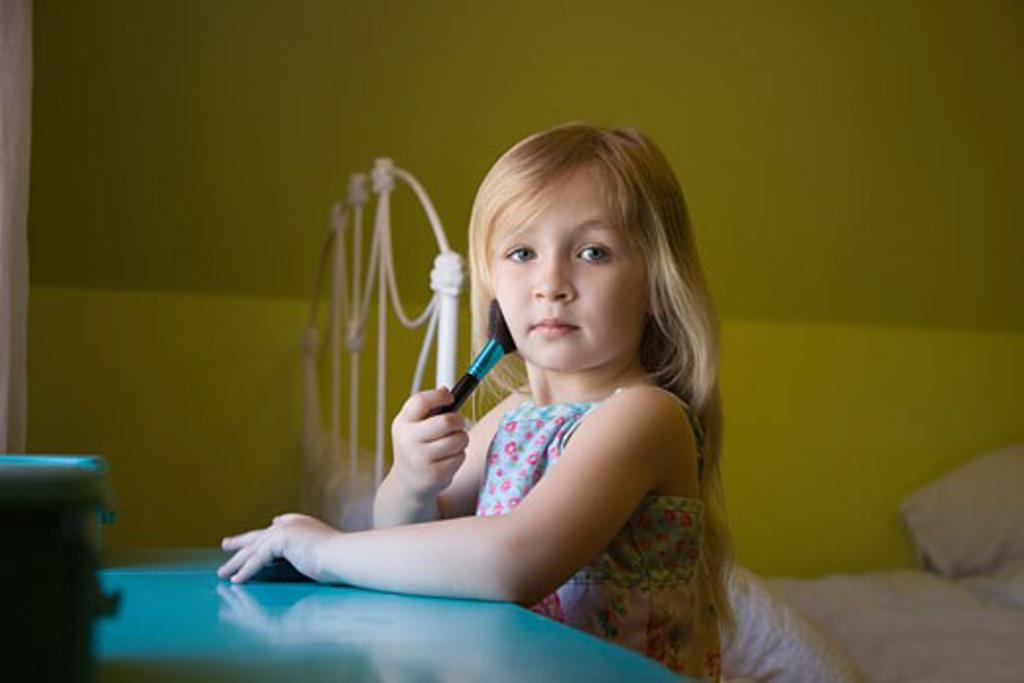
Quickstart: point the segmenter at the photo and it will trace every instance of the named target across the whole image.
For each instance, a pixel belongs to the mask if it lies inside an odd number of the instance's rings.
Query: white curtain
[[[32,0],[0,0],[0,452],[25,452],[27,414],[26,397],[27,316],[29,280],[28,270],[27,215],[28,211],[31,125],[32,37]]]

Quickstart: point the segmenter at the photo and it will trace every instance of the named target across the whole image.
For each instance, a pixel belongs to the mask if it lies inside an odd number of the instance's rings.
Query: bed
[[[1024,494],[1024,446],[1015,445],[980,456],[907,497],[900,512],[917,551],[920,567],[858,574],[836,574],[815,579],[765,578],[737,566],[730,581],[730,595],[738,615],[739,629],[722,654],[726,681],[850,683],[863,680],[872,683],[1024,683]]]

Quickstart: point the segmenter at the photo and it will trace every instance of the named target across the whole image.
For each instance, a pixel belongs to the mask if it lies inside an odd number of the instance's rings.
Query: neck
[[[652,385],[652,382],[638,362],[632,362],[616,367],[605,367],[582,372],[564,373],[527,366],[530,393],[535,404],[544,405],[555,403],[584,402],[595,402],[604,399],[617,388],[638,385]]]

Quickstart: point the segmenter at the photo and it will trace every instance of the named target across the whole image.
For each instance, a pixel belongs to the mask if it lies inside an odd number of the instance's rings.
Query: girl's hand
[[[455,474],[464,461],[469,440],[464,418],[457,413],[446,413],[428,417],[431,410],[454,403],[454,397],[447,388],[442,387],[438,389],[419,392],[408,399],[392,423],[392,441],[394,453],[394,471],[403,487],[417,499],[432,498],[450,485]]]
[[[280,556],[287,559],[298,571],[312,579],[318,580],[319,568],[319,549],[327,541],[341,533],[335,529],[312,517],[291,512],[273,518],[271,526],[223,539],[221,545],[224,550],[237,552],[218,569],[218,577],[237,583],[246,581],[261,568]]]

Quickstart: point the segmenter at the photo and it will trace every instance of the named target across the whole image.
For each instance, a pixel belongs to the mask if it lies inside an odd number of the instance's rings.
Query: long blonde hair
[[[718,349],[717,319],[702,271],[681,187],[664,155],[646,136],[631,128],[607,129],[574,121],[530,136],[510,148],[496,161],[480,185],[472,209],[469,230],[469,256],[472,282],[471,291],[472,342],[474,356],[487,341],[488,309],[494,294],[489,262],[495,235],[542,212],[562,184],[576,171],[593,167],[604,186],[612,219],[643,256],[648,273],[650,314],[641,345],[641,363],[653,382],[683,399],[693,410],[705,436],[701,494],[706,506],[704,556],[709,576],[711,597],[722,627],[731,628],[734,621],[725,588],[731,551],[719,465],[723,423],[717,381]],[[524,385],[526,378],[525,366],[520,356],[511,356],[498,365],[487,377],[473,400],[475,414],[480,398],[500,398]]]

